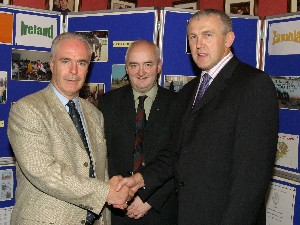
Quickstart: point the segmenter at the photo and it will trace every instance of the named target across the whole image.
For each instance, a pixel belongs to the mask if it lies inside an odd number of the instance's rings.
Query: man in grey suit
[[[145,187],[140,195],[143,199],[153,192],[163,182],[174,174],[178,192],[178,225],[266,225],[265,199],[268,187],[272,176],[278,136],[278,105],[275,87],[269,76],[263,72],[240,61],[233,55],[230,49],[235,38],[232,28],[231,18],[222,11],[211,9],[197,11],[191,18],[188,25],[187,33],[193,60],[202,71],[201,76],[185,85],[178,97],[177,118],[172,140],[167,148],[153,161],[132,177],[124,178],[118,186],[126,184],[136,188]]]
[[[64,225],[87,224],[110,224],[110,216],[105,206],[106,202],[110,204],[122,205],[130,199],[128,187],[118,193],[114,191],[115,185],[119,178],[115,177],[108,181],[106,153],[102,114],[90,103],[78,97],[79,91],[84,83],[90,61],[92,50],[90,43],[86,37],[73,33],[63,33],[55,38],[52,43],[50,65],[52,76],[51,82],[45,89],[23,98],[13,105],[10,112],[8,124],[8,136],[17,160],[17,182],[16,201],[11,218],[11,225],[30,225],[53,224]],[[83,125],[81,132],[86,138],[83,140],[74,125],[68,111],[73,106],[68,103],[73,102]]]
[[[137,135],[136,128],[136,112],[138,109],[139,96],[147,96],[144,103],[147,122],[144,132],[143,139],[143,146],[144,160],[142,165],[145,165],[155,158],[161,148],[167,143],[171,129],[171,121],[176,93],[163,88],[157,84],[158,75],[161,71],[162,64],[158,47],[154,43],[144,40],[137,40],[132,43],[127,50],[125,59],[126,63],[126,70],[131,84],[109,92],[102,96],[99,103],[99,107],[103,114],[105,121],[104,126],[108,152],[109,175],[114,176],[120,174],[125,177],[134,172],[134,148]],[[145,201],[141,200],[138,193],[129,205],[126,212],[115,209],[112,210],[112,225],[175,225],[177,220],[177,201],[175,193],[174,181],[172,178],[163,185]]]

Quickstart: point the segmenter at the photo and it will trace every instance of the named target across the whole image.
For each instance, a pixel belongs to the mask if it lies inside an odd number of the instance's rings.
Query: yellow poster
[[[5,43],[12,44],[13,26],[13,14],[2,13],[1,11],[0,16],[0,43]]]

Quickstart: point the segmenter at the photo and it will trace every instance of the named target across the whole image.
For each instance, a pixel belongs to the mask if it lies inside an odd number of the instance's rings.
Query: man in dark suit
[[[174,174],[178,192],[178,225],[265,225],[265,198],[272,173],[276,150],[278,134],[278,105],[275,88],[269,76],[263,72],[239,61],[232,53],[230,49],[235,38],[230,18],[224,12],[213,9],[206,9],[198,12],[190,18],[188,29],[188,37],[193,60],[202,71],[201,76],[185,85],[178,97],[178,101],[176,125],[170,143],[155,160],[131,177],[123,179],[119,184],[119,188],[125,184],[136,189],[141,187],[140,196],[144,199],[163,182]],[[208,87],[204,93],[203,87],[205,82]],[[202,98],[198,98],[199,93],[203,94]],[[172,156],[172,151],[176,152]]]
[[[109,176],[120,174],[124,176],[128,176],[133,173],[135,141],[137,136],[136,131],[136,111],[138,106],[139,96],[147,96],[144,103],[147,122],[144,130],[143,145],[144,165],[153,160],[160,150],[167,142],[169,138],[172,113],[172,106],[174,102],[176,94],[173,92],[161,87],[157,84],[157,77],[161,70],[162,64],[158,47],[153,43],[143,40],[139,40],[132,43],[128,49],[125,57],[127,74],[129,75],[130,84],[105,94],[100,100],[99,107],[104,116],[105,123],[105,134],[108,152]],[[161,187],[157,190],[144,202],[140,198],[138,194],[129,205],[126,212],[114,209],[112,211],[112,225],[175,225],[177,221],[177,200],[175,194],[174,180],[172,179],[162,183]]]

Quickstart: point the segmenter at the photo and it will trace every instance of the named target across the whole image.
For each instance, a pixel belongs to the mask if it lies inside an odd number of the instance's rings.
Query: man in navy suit
[[[278,105],[275,88],[269,76],[263,72],[240,61],[232,54],[231,49],[235,36],[232,30],[232,22],[228,15],[221,11],[213,9],[206,9],[198,12],[192,16],[189,22],[187,31],[192,57],[197,66],[202,69],[201,76],[185,85],[178,97],[176,112],[176,124],[170,143],[159,156],[140,171],[131,177],[125,178],[119,183],[119,187],[126,184],[136,189],[143,187],[140,191],[141,198],[145,199],[164,181],[174,175],[177,186],[178,196],[178,225],[265,225],[265,198],[272,175],[278,136]],[[196,97],[199,93],[203,94],[200,100]],[[208,87],[204,93],[203,84]]]
[[[99,107],[104,116],[104,121],[105,135],[108,152],[109,175],[112,176],[119,174],[123,176],[128,176],[134,172],[134,149],[136,137],[136,113],[138,106],[139,96],[147,96],[144,103],[144,107],[147,121],[144,133],[143,142],[144,160],[142,165],[146,165],[148,162],[152,161],[162,148],[168,141],[171,128],[172,107],[176,96],[175,92],[170,91],[161,87],[157,84],[158,75],[161,71],[162,64],[158,47],[154,43],[143,40],[137,40],[131,44],[127,51],[125,58],[126,64],[126,70],[129,77],[130,84],[115,90],[109,92],[102,96],[99,103]],[[174,180],[171,179],[162,183],[161,187],[152,194],[143,202],[137,193],[135,197],[128,205],[127,211],[112,209],[112,225],[175,225],[177,222],[177,201],[175,191]]]

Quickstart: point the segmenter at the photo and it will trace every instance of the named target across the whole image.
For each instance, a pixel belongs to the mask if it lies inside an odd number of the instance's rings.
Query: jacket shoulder
[[[126,94],[130,93],[131,89],[131,86],[130,85],[126,85],[117,89],[111,90],[107,92],[100,97],[100,99],[105,100],[111,99],[114,98],[125,95]]]
[[[167,98],[171,99],[175,99],[178,94],[177,92],[173,91],[170,90],[160,86],[159,84],[158,87],[158,93]]]
[[[246,63],[242,62],[240,62],[236,67],[233,74],[234,77],[239,77],[242,79],[257,80],[264,81],[262,80],[271,81],[271,77],[268,74],[261,70]]]

